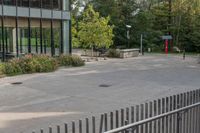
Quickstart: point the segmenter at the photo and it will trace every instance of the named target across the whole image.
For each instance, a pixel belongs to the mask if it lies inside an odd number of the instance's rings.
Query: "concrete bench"
[[[120,50],[120,58],[125,58],[138,57],[139,55],[139,51],[141,50],[137,49],[122,49],[124,50]]]

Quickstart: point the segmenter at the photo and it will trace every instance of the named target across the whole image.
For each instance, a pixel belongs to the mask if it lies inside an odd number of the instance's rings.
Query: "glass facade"
[[[0,17],[0,57],[3,58],[9,56],[22,56],[29,53],[38,54],[46,54],[50,55],[55,56],[62,54],[69,54],[70,43],[69,39],[70,35],[70,19],[62,18],[67,16],[65,14],[60,18],[53,18],[54,14],[51,10],[56,10],[61,12],[64,11],[69,10],[69,0],[0,0],[0,5],[3,1],[2,11]],[[16,14],[16,16],[6,16],[6,13],[9,13],[8,9]],[[36,8],[33,10],[23,8],[18,11],[18,8],[15,8],[16,6],[21,7],[27,7]],[[48,16],[43,17],[43,10],[37,10],[39,9],[49,9],[51,11],[45,10],[44,14],[52,14]],[[35,13],[41,17],[30,17]],[[5,6],[9,6],[9,8],[3,7]],[[24,11],[29,11],[27,12],[22,12]],[[23,14],[25,15],[23,18]],[[22,16],[19,15],[22,14]]]
[[[62,2],[63,4],[68,2],[65,2],[69,0],[17,0],[17,2],[16,4],[16,0],[3,0],[5,6],[6,5],[12,5],[12,6],[16,5],[20,7],[29,7],[29,4],[31,8],[41,8],[41,7],[45,9],[61,10],[63,9],[64,10],[62,7]]]

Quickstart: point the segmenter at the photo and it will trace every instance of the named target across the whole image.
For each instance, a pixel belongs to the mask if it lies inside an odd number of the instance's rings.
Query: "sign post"
[[[162,36],[162,39],[165,40],[165,51],[166,55],[168,55],[169,47],[169,40],[172,40],[172,36],[170,35],[166,35],[168,36]]]

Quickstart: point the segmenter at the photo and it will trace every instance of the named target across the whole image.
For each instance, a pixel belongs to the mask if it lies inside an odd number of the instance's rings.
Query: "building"
[[[48,54],[53,56],[55,55],[71,53],[71,35],[70,4],[70,0],[0,0],[0,15],[1,19],[0,24],[1,28],[0,29],[0,56],[3,60],[8,57],[12,57],[14,56],[19,57],[25,54],[31,53],[38,54]]]

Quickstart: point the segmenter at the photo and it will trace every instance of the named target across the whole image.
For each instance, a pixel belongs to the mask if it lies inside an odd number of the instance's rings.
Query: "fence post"
[[[99,133],[102,133],[103,129],[103,120],[104,116],[105,115],[101,114],[100,122]]]
[[[120,127],[119,126],[119,113],[117,109],[115,113],[117,114],[115,114],[116,116],[115,115],[116,119],[116,128]]]
[[[65,133],[68,133],[68,126],[65,122],[64,126],[65,130]]]
[[[89,133],[89,120],[90,119],[86,118],[86,133]]]
[[[114,128],[113,125],[113,112],[110,112],[110,129],[112,130]]]
[[[72,133],[75,133],[75,123],[76,122],[72,121]]]
[[[79,120],[79,133],[82,133],[82,120]]]
[[[57,133],[60,133],[60,126],[57,126]]]
[[[92,120],[92,130],[93,128],[92,133],[94,133],[96,132],[96,130],[95,117],[93,115]]]

